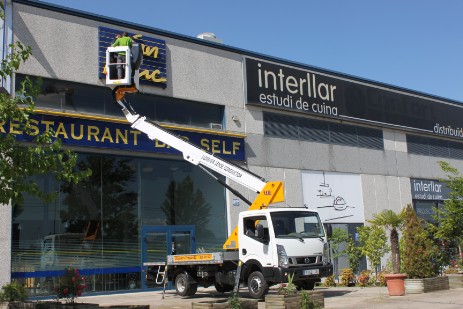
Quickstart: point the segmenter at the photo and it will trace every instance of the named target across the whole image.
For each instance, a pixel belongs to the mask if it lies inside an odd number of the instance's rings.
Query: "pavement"
[[[463,308],[463,288],[454,289],[420,294],[408,294],[404,296],[389,296],[386,287],[370,287],[366,288],[350,287],[332,287],[328,288],[320,287],[316,287],[315,290],[323,293],[325,298],[325,308],[340,308],[347,309],[354,308],[358,309],[369,308],[374,308],[385,309],[389,308],[400,309],[404,308],[429,309],[438,309]],[[197,292],[193,297],[183,298],[177,295],[174,290],[167,290],[163,298],[162,291],[144,292],[118,294],[95,296],[83,296],[78,299],[78,302],[97,303],[101,306],[140,305],[150,305],[150,309],[161,309],[192,308],[192,302],[226,301],[230,294],[220,294],[216,292],[214,288],[198,288]],[[246,289],[240,289],[240,297],[251,299]],[[265,309],[265,301],[259,301],[258,306],[259,309]]]

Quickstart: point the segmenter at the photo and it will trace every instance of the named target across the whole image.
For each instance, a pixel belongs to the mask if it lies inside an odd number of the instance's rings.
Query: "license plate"
[[[318,275],[319,273],[319,269],[311,269],[309,270],[303,270],[302,276],[303,274],[303,276],[314,275]]]

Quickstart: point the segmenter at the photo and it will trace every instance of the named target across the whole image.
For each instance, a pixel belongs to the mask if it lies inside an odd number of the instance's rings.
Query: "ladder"
[[[166,287],[168,281],[167,277],[168,265],[166,264],[162,264],[164,265],[159,265],[157,274],[156,275],[155,283],[159,285],[163,285],[162,299],[164,299]]]
[[[165,282],[165,278],[168,266],[164,264],[158,266],[158,270],[156,276],[155,283],[158,285],[160,285],[164,283]]]

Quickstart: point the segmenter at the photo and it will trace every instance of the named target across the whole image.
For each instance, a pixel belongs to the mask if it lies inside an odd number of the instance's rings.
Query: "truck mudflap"
[[[269,268],[264,269],[264,276],[267,281],[271,282],[280,283],[284,283],[288,282],[288,275],[294,275],[293,280],[294,282],[304,280],[308,280],[312,279],[315,280],[332,275],[333,273],[333,267],[331,263],[327,265],[311,266],[295,268],[283,268],[279,267]]]

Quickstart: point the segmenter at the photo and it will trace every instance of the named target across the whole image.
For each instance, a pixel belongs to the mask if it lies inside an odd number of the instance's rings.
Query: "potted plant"
[[[405,209],[405,219],[402,238],[403,258],[402,264],[404,272],[409,276],[405,281],[406,294],[413,294],[444,289],[448,289],[448,278],[444,277],[437,277],[438,271],[438,266],[433,262],[438,250],[431,239],[428,231],[423,227],[424,223],[416,214],[410,203]]]
[[[26,302],[27,296],[26,288],[22,285],[17,283],[9,283],[2,286],[0,293],[0,308],[21,308],[28,309],[28,308],[35,309],[35,302]]]
[[[324,307],[324,294],[316,291],[298,291],[298,287],[293,283],[294,274],[288,276],[288,284],[281,284],[275,295],[270,293],[265,296],[265,306],[268,308],[284,308],[288,309],[295,308],[293,309],[308,308],[317,308]]]
[[[378,214],[373,215],[373,219],[367,221],[376,226],[381,227],[390,231],[389,239],[390,238],[391,261],[392,265],[392,273],[388,274],[384,274],[390,296],[401,296],[405,295],[405,289],[404,280],[408,274],[400,273],[401,265],[400,254],[399,229],[403,226],[405,215],[405,210],[403,209],[398,214],[389,209],[387,209]]]

